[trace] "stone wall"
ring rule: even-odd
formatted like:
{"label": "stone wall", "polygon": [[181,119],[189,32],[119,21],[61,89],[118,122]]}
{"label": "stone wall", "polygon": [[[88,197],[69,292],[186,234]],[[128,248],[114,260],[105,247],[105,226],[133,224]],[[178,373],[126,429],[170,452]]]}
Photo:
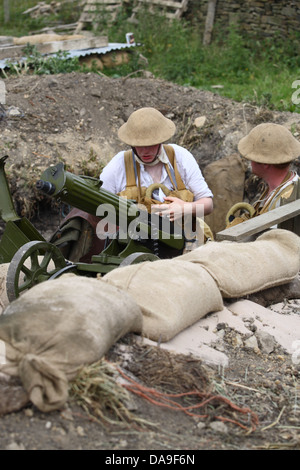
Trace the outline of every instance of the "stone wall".
{"label": "stone wall", "polygon": [[[290,36],[296,32],[300,32],[300,0],[294,0],[217,0],[214,25],[217,26],[227,27],[231,24],[239,24],[244,32],[250,34],[251,36],[256,35],[261,37],[272,36],[275,34],[279,34],[284,37]],[[197,19],[203,27],[204,31],[208,0],[190,0],[187,15]]]}

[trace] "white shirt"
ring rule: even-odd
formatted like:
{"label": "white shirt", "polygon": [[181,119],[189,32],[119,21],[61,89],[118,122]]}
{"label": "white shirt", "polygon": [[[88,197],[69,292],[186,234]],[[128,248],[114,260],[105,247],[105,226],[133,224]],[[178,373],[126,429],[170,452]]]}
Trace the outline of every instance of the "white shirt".
{"label": "white shirt", "polygon": [[[194,200],[196,200],[207,197],[214,197],[204,178],[198,164],[192,154],[184,148],[175,144],[168,144],[174,148],[177,167],[183,182],[187,188],[194,194]],[[105,167],[100,175],[100,179],[103,183],[102,188],[112,193],[117,194],[126,189],[126,173],[124,159],[124,150],[115,155],[112,159]],[[145,165],[141,164],[140,167],[140,174],[141,186],[147,187],[154,183],[151,176],[145,169]],[[160,183],[165,185],[170,190],[174,189],[164,165],[162,172]]]}

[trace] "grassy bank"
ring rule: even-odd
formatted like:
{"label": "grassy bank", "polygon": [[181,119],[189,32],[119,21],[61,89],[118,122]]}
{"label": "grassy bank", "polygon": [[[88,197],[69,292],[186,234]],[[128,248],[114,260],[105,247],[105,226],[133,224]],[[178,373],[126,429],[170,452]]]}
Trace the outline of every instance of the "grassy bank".
{"label": "grassy bank", "polygon": [[[286,111],[300,112],[300,105],[292,102],[292,97],[295,90],[291,86],[296,80],[300,80],[300,34],[285,40],[279,37],[260,39],[244,38],[237,27],[233,27],[227,31],[215,25],[216,32],[212,42],[209,46],[203,46],[202,37],[196,27],[191,28],[183,21],[170,24],[158,17],[151,19],[144,16],[139,25],[135,27],[133,31],[137,40],[143,43],[142,54],[149,60],[149,69],[155,76],[180,84],[210,90],[237,101],[246,101],[253,104]],[[117,36],[121,34],[119,26]],[[113,29],[110,34],[115,34]]]}
{"label": "grassy bank", "polygon": [[[159,16],[141,15],[137,26],[127,22],[128,12],[123,10],[113,25],[107,29],[107,17],[99,29],[99,33],[108,35],[109,42],[125,42],[125,34],[129,31],[133,32],[137,42],[142,44],[129,64],[112,69],[101,70],[109,76],[124,76],[137,71],[144,67],[138,60],[138,53],[142,54],[148,61],[147,69],[157,78],[161,78],[186,86],[191,86],[212,91],[237,101],[242,101],[255,105],[283,111],[300,112],[299,94],[295,82],[300,79],[300,34],[284,39],[277,37],[261,39],[243,37],[237,26],[226,31],[216,24],[212,43],[208,46],[203,46],[202,37],[197,26],[189,24],[182,20],[171,23]],[[67,3],[57,17],[48,17],[37,20],[27,18],[25,22],[21,9],[15,13],[12,21],[0,33],[21,36],[50,24],[61,23],[66,24],[78,20],[78,12]],[[80,70],[77,62],[73,61],[74,70]],[[70,71],[70,64],[66,64],[65,71]],[[0,7],[0,18],[3,13]],[[43,67],[47,71],[47,66]]]}

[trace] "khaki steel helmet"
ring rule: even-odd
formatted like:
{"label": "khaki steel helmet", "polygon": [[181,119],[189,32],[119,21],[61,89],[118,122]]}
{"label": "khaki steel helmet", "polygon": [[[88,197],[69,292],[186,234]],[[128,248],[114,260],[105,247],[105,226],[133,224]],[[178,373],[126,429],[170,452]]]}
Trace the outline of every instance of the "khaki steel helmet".
{"label": "khaki steel helmet", "polygon": [[169,119],[164,116],[164,115],[154,108],[146,107],[134,111],[129,117],[126,123],[119,128],[118,135],[121,141],[133,147],[153,146],[164,142],[171,138],[174,134],[176,130],[175,124]]}
{"label": "khaki steel helmet", "polygon": [[288,163],[294,160],[300,156],[300,143],[287,128],[279,124],[267,123],[263,123],[252,129],[247,136],[243,137],[239,142],[238,149],[241,155],[247,159],[255,162],[269,164],[279,164]]}

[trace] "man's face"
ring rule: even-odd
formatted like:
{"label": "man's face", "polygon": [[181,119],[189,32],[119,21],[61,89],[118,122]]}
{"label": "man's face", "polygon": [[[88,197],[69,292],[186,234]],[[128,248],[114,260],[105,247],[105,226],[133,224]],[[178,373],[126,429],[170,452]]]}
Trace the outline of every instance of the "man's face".
{"label": "man's face", "polygon": [[257,176],[260,178],[264,178],[267,165],[265,164],[252,161],[251,164],[252,172]]}
{"label": "man's face", "polygon": [[152,163],[155,159],[159,151],[160,145],[161,144],[157,144],[157,145],[141,147],[135,147],[135,151],[139,158],[145,163]]}

